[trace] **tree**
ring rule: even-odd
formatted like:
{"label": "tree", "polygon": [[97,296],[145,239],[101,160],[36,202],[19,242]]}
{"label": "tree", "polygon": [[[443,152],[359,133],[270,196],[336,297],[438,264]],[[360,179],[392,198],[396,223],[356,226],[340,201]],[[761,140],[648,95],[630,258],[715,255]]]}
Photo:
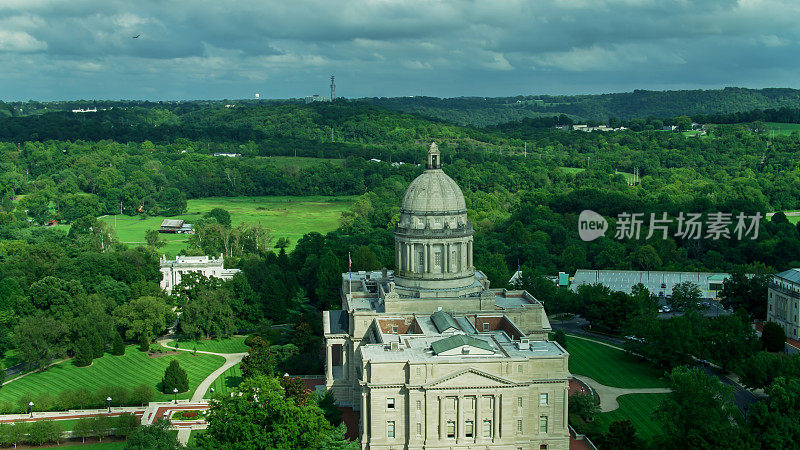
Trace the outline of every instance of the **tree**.
{"label": "tree", "polygon": [[62,434],[62,430],[59,424],[52,420],[38,420],[29,424],[28,429],[28,441],[36,445],[42,445],[49,442],[58,443]]}
{"label": "tree", "polygon": [[154,229],[149,229],[145,231],[145,241],[148,246],[152,248],[157,249],[166,245],[166,241],[162,239],[158,230]]}
{"label": "tree", "polygon": [[73,427],[72,436],[75,437],[81,438],[85,444],[85,438],[88,437],[93,436],[94,430],[94,423],[95,419],[92,417],[84,417],[79,419],[78,419]]}
{"label": "tree", "polygon": [[380,264],[376,255],[368,246],[359,246],[352,254],[353,271],[366,270],[373,270],[380,269]]}
{"label": "tree", "polygon": [[761,339],[764,349],[769,352],[774,352],[783,351],[785,345],[786,337],[785,332],[782,326],[775,322],[769,322],[764,323]]}
{"label": "tree", "polygon": [[699,301],[702,296],[699,286],[692,282],[687,281],[676,284],[673,288],[671,298],[669,301],[670,305],[675,309],[679,311],[683,311],[689,309],[697,309]]}
{"label": "tree", "polygon": [[787,378],[779,377],[767,387],[766,392],[768,396],[765,400],[754,403],[748,415],[750,428],[764,449],[795,448],[800,437],[800,422],[796,419],[800,411],[800,380],[796,378]]}
{"label": "tree", "polygon": [[609,430],[601,436],[597,443],[601,448],[605,448],[619,450],[636,450],[645,447],[642,439],[637,436],[635,428],[630,420],[613,421],[609,426]]}
{"label": "tree", "polygon": [[358,444],[347,440],[344,436],[344,426],[334,427],[326,420],[320,408],[314,402],[301,404],[286,396],[278,379],[264,376],[259,376],[246,380],[228,396],[224,396],[213,400],[206,418],[208,425],[207,432],[198,439],[199,447],[208,449],[227,448],[257,448],[267,443],[273,448],[338,449],[356,449]]}
{"label": "tree", "polygon": [[317,287],[315,291],[318,304],[326,308],[338,308],[340,301],[340,291],[342,283],[342,273],[340,261],[335,256],[332,251],[328,250],[321,258],[317,272]]}
{"label": "tree", "polygon": [[174,389],[177,388],[179,392],[185,392],[189,390],[188,376],[185,370],[181,368],[179,363],[177,360],[173,359],[165,371],[164,377],[162,379],[162,392],[166,394],[172,394]]}
{"label": "tree", "polygon": [[92,363],[93,355],[92,349],[88,339],[84,337],[78,340],[75,350],[75,365],[79,367],[87,366]]}
{"label": "tree", "polygon": [[117,356],[121,356],[125,354],[125,347],[123,339],[120,333],[114,333],[112,343],[111,354]]}
{"label": "tree", "polygon": [[767,298],[767,288],[769,281],[769,276],[760,274],[749,277],[746,275],[744,270],[740,269],[733,272],[730,277],[723,281],[723,289],[719,292],[720,301],[724,307],[735,310],[740,308],[745,310],[750,314],[751,318],[761,320],[765,319],[767,303],[764,299]]}
{"label": "tree", "polygon": [[569,401],[569,415],[576,415],[582,417],[584,421],[591,421],[595,419],[600,412],[600,408],[592,394],[586,393],[577,393],[570,396]]}
{"label": "tree", "polygon": [[14,330],[14,341],[22,360],[31,368],[40,368],[48,364],[55,358],[66,354],[67,325],[49,314],[37,313],[21,320]]}
{"label": "tree", "polygon": [[567,349],[566,333],[561,329],[557,329],[554,334],[553,339],[556,342],[561,345],[562,348]]}
{"label": "tree", "polygon": [[126,331],[127,338],[132,339],[144,336],[149,342],[155,336],[167,327],[168,323],[174,320],[174,314],[164,302],[164,301],[156,297],[144,296],[131,301],[131,302],[120,305],[114,310],[113,314],[118,326],[124,328]]}
{"label": "tree", "polygon": [[749,438],[741,425],[744,420],[733,402],[732,388],[723,385],[718,378],[707,376],[701,369],[690,369],[682,366],[674,369],[669,376],[670,392],[655,411],[655,418],[661,425],[663,434],[657,438],[658,445],[663,448],[704,449],[727,448],[748,448]]}
{"label": "tree", "polygon": [[155,391],[150,385],[146,384],[141,384],[136,386],[132,389],[131,396],[131,401],[136,404],[143,406],[147,404],[152,401],[155,396]]}
{"label": "tree", "polygon": [[158,419],[153,425],[137,427],[129,436],[125,444],[125,450],[176,450],[182,448],[175,435],[171,430],[171,425],[169,421],[162,419]]}
{"label": "tree", "polygon": [[215,220],[219,224],[225,227],[230,228],[231,224],[231,218],[230,213],[226,210],[222,208],[217,207],[204,214],[203,218],[207,219],[210,218]]}
{"label": "tree", "polygon": [[240,366],[243,378],[252,378],[263,375],[268,376],[274,375],[277,363],[275,355],[271,350],[269,342],[264,340],[259,337],[253,337],[248,353],[242,360]]}
{"label": "tree", "polygon": [[124,413],[119,416],[114,420],[115,424],[115,435],[120,436],[130,436],[134,432],[140,427],[140,420],[134,414],[128,413]]}
{"label": "tree", "polygon": [[3,442],[5,443],[12,444],[16,448],[18,444],[20,444],[24,442],[27,436],[29,424],[26,422],[15,422],[7,429],[8,433],[6,436],[7,442]]}
{"label": "tree", "polygon": [[317,396],[317,404],[322,410],[324,416],[333,427],[339,426],[342,422],[342,411],[336,404],[335,396],[331,390],[326,390],[323,396]]}
{"label": "tree", "polygon": [[191,301],[184,306],[179,322],[181,331],[189,338],[197,339],[202,338],[226,336],[234,331],[234,314],[231,308],[232,294],[228,289],[218,289],[216,290],[206,290],[200,293],[196,301]]}
{"label": "tree", "polygon": [[100,442],[102,442],[102,438],[106,436],[110,431],[112,425],[111,420],[108,416],[100,415],[95,417],[92,423],[93,427],[92,434],[99,437]]}

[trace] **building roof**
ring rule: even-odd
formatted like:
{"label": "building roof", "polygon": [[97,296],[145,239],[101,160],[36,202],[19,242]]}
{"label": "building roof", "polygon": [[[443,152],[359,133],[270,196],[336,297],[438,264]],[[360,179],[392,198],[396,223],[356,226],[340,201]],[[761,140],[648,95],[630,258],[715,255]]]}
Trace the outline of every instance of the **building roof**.
{"label": "building roof", "polygon": [[[431,212],[440,213],[444,212],[459,213],[467,212],[464,196],[458,184],[438,167],[432,168],[428,167],[424,172],[411,182],[406,191],[403,200],[401,210],[408,212],[415,212],[422,213]],[[439,159],[438,149],[433,143],[428,153],[434,152]]]}
{"label": "building roof", "polygon": [[482,349],[488,351],[494,351],[491,345],[486,341],[469,336],[460,334],[452,336],[434,342],[430,345],[436,355],[466,345]]}
{"label": "building roof", "polygon": [[438,311],[432,315],[431,314],[431,319],[439,333],[442,333],[452,328],[455,328],[455,330],[460,331],[461,329],[456,320],[449,314],[443,311]]}
{"label": "building roof", "polygon": [[184,220],[176,219],[166,219],[162,221],[161,226],[163,228],[179,228],[184,224]]}
{"label": "building roof", "polygon": [[787,281],[795,283],[800,283],[800,269],[794,268],[776,274],[775,276]]}

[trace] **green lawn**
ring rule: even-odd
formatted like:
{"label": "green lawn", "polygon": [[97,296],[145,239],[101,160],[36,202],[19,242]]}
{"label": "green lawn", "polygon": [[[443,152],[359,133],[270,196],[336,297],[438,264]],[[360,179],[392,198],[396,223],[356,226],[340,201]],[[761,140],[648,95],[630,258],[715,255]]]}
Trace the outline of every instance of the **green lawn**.
{"label": "green lawn", "polygon": [[324,158],[304,157],[282,156],[269,156],[267,157],[259,157],[259,159],[263,159],[273,163],[279,167],[295,167],[299,169],[321,165],[326,163],[341,167],[344,163],[344,159],[330,159]]}
{"label": "green lawn", "polygon": [[[300,237],[309,232],[316,231],[324,234],[337,228],[341,213],[347,210],[358,197],[346,196],[337,197],[315,196],[300,197],[292,196],[273,196],[269,197],[215,197],[187,200],[187,213],[172,218],[194,223],[205,213],[216,207],[223,208],[230,212],[233,226],[241,223],[252,224],[260,223],[270,229],[275,240],[281,237],[289,238],[292,249]],[[120,215],[116,216],[106,216],[101,219],[114,229],[116,219],[116,234],[122,242],[132,244],[144,243],[144,232],[149,229],[158,229],[165,217],[151,217],[143,218]],[[168,243],[158,251],[173,257],[186,246],[188,235],[182,234],[162,234],[161,237]]]}
{"label": "green lawn", "polygon": [[609,386],[623,388],[639,388],[664,387],[668,384],[663,377],[663,373],[650,365],[631,356],[622,351],[595,342],[568,336],[567,341],[567,350],[570,354],[569,361],[569,368],[572,373],[590,377],[602,384]]}
{"label": "green lawn", "polygon": [[[205,351],[217,353],[245,353],[250,349],[244,343],[246,337],[238,336],[229,338],[223,339],[213,339],[194,341],[178,341],[179,348],[192,350],[196,348],[199,351]],[[175,346],[175,341],[170,341],[169,346]]]}
{"label": "green lawn", "polygon": [[117,442],[108,442],[79,445],[82,450],[125,450],[126,441],[119,441]]}
{"label": "green lawn", "polygon": [[220,394],[226,394],[241,383],[242,379],[241,369],[239,363],[223,372],[212,384],[204,396],[204,398],[210,398],[210,388],[214,388],[215,392],[215,395]]}
{"label": "green lawn", "polygon": [[776,134],[789,135],[794,132],[800,132],[800,124],[790,123],[783,123],[765,122],[766,128],[768,132],[774,130]]}
{"label": "green lawn", "polygon": [[[573,167],[559,166],[559,169],[568,174],[576,174],[582,172],[586,170],[585,168],[577,168]],[[629,181],[634,178],[634,174],[625,172],[616,171],[615,174],[621,174]]]}
{"label": "green lawn", "polygon": [[[104,386],[120,386],[130,389],[140,384],[147,383],[157,390],[166,368],[172,359],[177,359],[182,367],[187,371],[190,387],[189,391],[178,395],[180,399],[189,398],[202,380],[222,364],[225,360],[220,356],[199,354],[194,356],[187,352],[155,358],[151,358],[138,350],[136,346],[127,346],[125,356],[114,356],[109,354],[94,360],[93,364],[87,367],[75,367],[70,360],[54,366],[45,371],[31,374],[3,386],[0,390],[0,402],[9,402],[14,405],[20,397],[30,394],[35,397],[44,393],[49,393],[56,397],[61,390],[85,388],[93,392]],[[155,399],[161,401],[171,399],[172,396],[159,393]]]}
{"label": "green lawn", "polygon": [[599,429],[604,432],[608,430],[608,426],[614,421],[623,420],[631,420],[636,429],[639,436],[644,439],[649,440],[660,433],[660,427],[653,417],[653,411],[656,409],[667,394],[628,394],[617,398],[620,407],[616,410],[600,414],[597,419]]}

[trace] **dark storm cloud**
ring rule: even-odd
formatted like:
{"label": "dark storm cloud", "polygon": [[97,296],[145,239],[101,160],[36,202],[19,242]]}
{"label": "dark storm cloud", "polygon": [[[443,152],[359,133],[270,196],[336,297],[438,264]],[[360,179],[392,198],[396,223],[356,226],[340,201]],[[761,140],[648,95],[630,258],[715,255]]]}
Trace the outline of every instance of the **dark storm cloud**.
{"label": "dark storm cloud", "polygon": [[800,16],[800,4],[793,0],[707,0],[703,1],[599,0],[505,1],[473,0],[229,1],[99,0],[3,0],[0,7],[0,99],[35,98],[246,98],[259,91],[263,97],[287,97],[326,92],[328,73],[336,73],[340,91],[345,96],[440,95],[511,95],[533,93],[605,92],[646,88],[654,89],[726,86],[798,86],[794,74],[800,64],[796,18]]}

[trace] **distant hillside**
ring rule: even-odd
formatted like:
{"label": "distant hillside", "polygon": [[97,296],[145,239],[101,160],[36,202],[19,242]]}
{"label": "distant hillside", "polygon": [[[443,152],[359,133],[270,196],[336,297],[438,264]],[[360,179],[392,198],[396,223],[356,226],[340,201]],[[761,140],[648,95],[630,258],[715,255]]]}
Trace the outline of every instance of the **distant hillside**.
{"label": "distant hillside", "polygon": [[604,121],[611,117],[627,120],[639,118],[742,112],[757,109],[768,109],[784,107],[800,108],[800,90],[784,88],[752,89],[730,87],[719,90],[650,91],[638,90],[627,93],[567,96],[523,96],[494,98],[474,97],[444,98],[424,97],[366,98],[361,100],[387,108],[444,120],[462,125],[485,126],[520,120],[524,118],[565,114],[575,119]]}

